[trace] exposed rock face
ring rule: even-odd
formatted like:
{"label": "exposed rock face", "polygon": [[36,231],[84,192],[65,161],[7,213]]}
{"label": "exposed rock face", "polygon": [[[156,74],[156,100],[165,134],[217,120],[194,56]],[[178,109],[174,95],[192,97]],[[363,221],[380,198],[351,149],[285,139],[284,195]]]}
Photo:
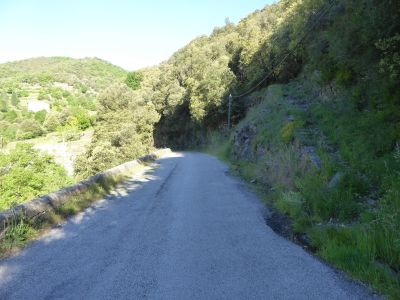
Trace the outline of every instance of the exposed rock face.
{"label": "exposed rock face", "polygon": [[257,132],[257,128],[253,123],[249,123],[244,126],[240,129],[235,132],[234,140],[233,155],[235,159],[254,160],[254,150],[252,146],[254,138],[256,137]]}

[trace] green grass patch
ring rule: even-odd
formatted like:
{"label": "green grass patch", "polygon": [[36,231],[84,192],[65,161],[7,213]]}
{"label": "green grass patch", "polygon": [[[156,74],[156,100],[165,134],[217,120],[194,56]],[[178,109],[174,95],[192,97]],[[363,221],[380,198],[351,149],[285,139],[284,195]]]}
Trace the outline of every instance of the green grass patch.
{"label": "green grass patch", "polygon": [[28,222],[22,219],[18,222],[11,223],[5,232],[3,237],[0,240],[0,258],[8,255],[25,246],[28,241],[36,237],[38,233],[37,229]]}
{"label": "green grass patch", "polygon": [[325,259],[336,266],[352,275],[353,277],[372,284],[377,290],[392,299],[397,299],[400,295],[400,277],[395,271],[389,268],[378,260],[377,253],[377,244],[375,239],[375,235],[380,233],[371,228],[363,228],[359,226],[351,228],[329,227],[315,227],[309,232],[315,247],[318,249],[318,254]]}

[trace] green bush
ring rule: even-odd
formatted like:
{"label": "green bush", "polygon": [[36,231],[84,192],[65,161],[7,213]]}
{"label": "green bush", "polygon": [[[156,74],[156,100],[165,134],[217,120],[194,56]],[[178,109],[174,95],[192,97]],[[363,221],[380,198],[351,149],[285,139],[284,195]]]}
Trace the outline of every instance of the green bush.
{"label": "green bush", "polygon": [[61,122],[62,122],[61,118],[61,114],[57,112],[51,112],[47,114],[44,122],[43,123],[44,128],[48,131],[51,132],[56,131],[59,126],[61,126]]}
{"label": "green bush", "polygon": [[140,73],[136,72],[131,72],[127,74],[127,76],[125,82],[127,86],[134,90],[136,90],[140,88],[141,80],[142,82],[143,77]]}
{"label": "green bush", "polygon": [[8,154],[4,154],[0,153],[0,210],[8,209],[13,206],[47,193],[54,191],[72,182],[67,176],[66,171],[60,166],[56,164],[51,156],[41,153],[37,150],[33,149],[33,146],[29,144],[17,144],[16,148]]}
{"label": "green bush", "polygon": [[95,128],[93,139],[86,152],[76,160],[75,171],[80,177],[86,177],[115,166],[124,162],[134,159],[151,151],[153,144],[153,134],[154,124],[159,120],[159,116],[152,103],[148,103],[127,86],[119,84],[108,88],[100,97],[99,102],[98,121]]}
{"label": "green bush", "polygon": [[336,80],[338,84],[345,87],[349,87],[351,84],[354,77],[353,73],[354,73],[351,67],[344,65],[340,65],[337,70],[336,73]]}
{"label": "green bush", "polygon": [[2,118],[3,119],[10,122],[14,122],[16,121],[18,117],[18,113],[13,109],[11,109],[6,112],[2,113],[0,119]]}
{"label": "green bush", "polygon": [[37,112],[36,112],[34,116],[34,119],[42,125],[44,122],[46,118],[47,112],[46,110],[42,110]]}
{"label": "green bush", "polygon": [[5,145],[6,143],[15,139],[16,135],[16,131],[17,131],[14,124],[12,124],[7,121],[0,121],[0,139],[2,139],[2,141],[3,145],[0,145],[0,147]]}
{"label": "green bush", "polygon": [[19,124],[17,132],[17,139],[21,140],[34,138],[40,136],[44,134],[44,131],[40,124],[40,123],[35,120],[27,119],[28,120],[24,120]]}

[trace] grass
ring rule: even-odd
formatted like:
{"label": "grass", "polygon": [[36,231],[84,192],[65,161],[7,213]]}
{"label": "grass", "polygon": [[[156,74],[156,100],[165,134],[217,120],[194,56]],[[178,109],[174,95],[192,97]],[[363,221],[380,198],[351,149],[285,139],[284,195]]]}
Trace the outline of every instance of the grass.
{"label": "grass", "polygon": [[[256,183],[256,189],[268,203],[293,219],[293,232],[308,236],[317,255],[328,261],[354,278],[369,284],[379,292],[391,299],[400,299],[400,146],[393,150],[396,142],[399,138],[399,131],[393,122],[397,120],[397,113],[388,109],[359,111],[357,107],[347,100],[345,91],[338,96],[326,93],[315,98],[315,85],[309,83],[308,79],[301,78],[284,85],[274,85],[258,92],[257,97],[262,99],[261,103],[251,108],[244,119],[235,127],[235,133],[251,122],[257,129],[257,134],[250,144],[264,147],[264,154],[255,157],[233,157],[234,143],[234,130],[230,136],[214,133],[208,151],[230,164],[234,170],[246,180]],[[321,167],[317,168],[301,153],[304,146],[313,147],[321,161]],[[310,108],[306,111],[299,110],[295,101],[286,101],[284,94],[303,103],[307,101]],[[342,174],[335,184],[330,183],[337,173]]]}
{"label": "grass", "polygon": [[377,254],[376,241],[374,241],[375,235],[380,234],[372,228],[365,228],[360,226],[356,226],[352,228],[340,228],[332,226],[319,228],[315,226],[310,232],[311,239],[318,250],[317,254],[342,270],[347,272],[353,277],[369,283],[382,293],[392,299],[398,299],[400,288],[400,279],[398,273],[377,259]]}
{"label": "grass", "polygon": [[115,176],[111,176],[100,182],[92,185],[84,192],[78,194],[72,195],[69,201],[54,210],[43,215],[38,218],[31,220],[27,220],[22,218],[17,222],[13,221],[9,225],[0,239],[0,258],[7,257],[17,252],[24,247],[31,241],[54,226],[83,210],[89,207],[95,202],[105,197],[115,188],[119,185],[122,184],[135,173],[145,168],[149,163],[141,163],[128,171]]}
{"label": "grass", "polygon": [[216,132],[211,132],[208,137],[208,143],[206,147],[200,150],[204,151],[219,158],[220,159],[225,162],[228,163],[230,162],[231,142],[227,137],[229,133],[224,133],[218,132],[214,131]]}
{"label": "grass", "polygon": [[28,241],[36,237],[38,233],[38,230],[34,228],[31,224],[22,219],[21,221],[10,224],[1,240],[0,247],[0,258],[4,257],[13,253],[18,249],[22,248],[26,245]]}

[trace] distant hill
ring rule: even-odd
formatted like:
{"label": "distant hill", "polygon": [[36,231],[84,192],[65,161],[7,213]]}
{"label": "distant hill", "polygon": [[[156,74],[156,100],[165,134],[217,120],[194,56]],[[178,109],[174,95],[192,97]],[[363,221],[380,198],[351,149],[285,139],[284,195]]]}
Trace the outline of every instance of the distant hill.
{"label": "distant hill", "polygon": [[97,92],[103,89],[111,83],[124,80],[127,72],[123,69],[103,60],[96,58],[90,58],[76,59],[65,57],[38,57],[19,61],[0,64],[0,89],[8,89],[9,93],[11,89],[23,90],[23,84],[37,84],[43,86],[47,86],[56,82],[65,83],[77,88],[92,89]]}
{"label": "distant hill", "polygon": [[77,132],[87,129],[93,125],[95,121],[97,101],[98,95],[110,85],[124,82],[127,72],[123,69],[105,61],[95,58],[76,59],[64,57],[41,57],[0,64],[0,138],[3,144],[15,140],[24,140],[41,136],[53,131],[66,132]]}

